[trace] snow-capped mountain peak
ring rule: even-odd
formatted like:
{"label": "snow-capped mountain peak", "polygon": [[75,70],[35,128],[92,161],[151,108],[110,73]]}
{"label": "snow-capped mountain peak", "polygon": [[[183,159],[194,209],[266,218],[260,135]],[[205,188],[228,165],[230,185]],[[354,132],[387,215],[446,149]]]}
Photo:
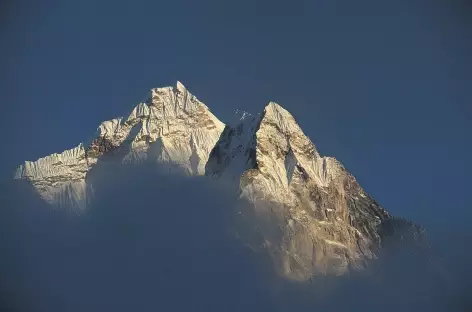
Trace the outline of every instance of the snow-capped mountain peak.
{"label": "snow-capped mountain peak", "polygon": [[[32,162],[27,161],[16,170],[15,178],[28,180],[42,198],[57,208],[70,209],[80,214],[85,211],[93,197],[93,183],[90,179],[90,171],[105,162],[130,163],[167,164],[190,175],[203,175],[228,181],[240,195],[241,199],[252,205],[244,222],[254,223],[258,233],[250,236],[248,244],[255,246],[264,246],[273,258],[276,270],[283,276],[298,280],[306,280],[317,274],[341,274],[364,267],[368,259],[374,259],[382,244],[382,228],[392,217],[365,192],[350,173],[334,158],[321,156],[312,142],[304,133],[292,115],[279,104],[272,102],[265,106],[262,114],[252,115],[243,111],[236,111],[233,121],[226,125],[216,118],[207,107],[186,89],[182,83],[177,82],[175,86],[151,89],[149,96],[146,100],[136,105],[128,116],[102,122],[90,144],[81,144],[59,154],[53,154]],[[246,215],[242,210],[239,215]]]}
{"label": "snow-capped mountain peak", "polygon": [[95,136],[87,146],[81,143],[76,147],[59,154],[53,154],[33,162],[27,162],[18,168],[14,178],[29,180],[38,191],[42,198],[57,207],[65,207],[80,212],[86,208],[87,202],[92,195],[90,186],[87,182],[87,174],[94,165],[100,160],[116,161],[126,163],[140,163],[144,162],[167,163],[177,166],[189,174],[203,175],[208,157],[223,130],[225,125],[212,114],[206,105],[201,102],[186,89],[181,83],[177,81],[177,86],[151,89],[150,98],[144,103],[139,103],[126,118],[121,117],[102,122],[98,127]]}

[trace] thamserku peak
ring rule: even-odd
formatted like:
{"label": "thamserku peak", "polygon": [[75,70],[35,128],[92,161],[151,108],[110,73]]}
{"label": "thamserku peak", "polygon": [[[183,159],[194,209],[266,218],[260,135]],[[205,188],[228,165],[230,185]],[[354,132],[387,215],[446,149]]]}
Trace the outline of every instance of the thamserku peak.
{"label": "thamserku peak", "polygon": [[236,215],[244,217],[244,222],[254,225],[255,233],[244,235],[247,244],[266,249],[272,257],[276,270],[285,277],[297,280],[306,280],[317,274],[340,274],[364,268],[370,260],[375,259],[384,242],[385,227],[391,228],[395,219],[364,191],[353,176],[334,157],[322,157],[290,113],[277,103],[270,101],[261,114],[253,115],[236,109],[234,121],[227,125],[222,122],[178,80],[175,87],[152,88],[146,101],[138,103],[127,117],[116,118],[100,123],[94,138],[87,144],[80,143],[74,148],[33,161],[27,161],[16,170],[15,178],[29,181],[41,197],[56,209],[72,211],[80,215],[86,211],[94,196],[93,182],[89,176],[91,169],[105,162],[141,164],[166,164],[189,175],[207,176],[211,179],[224,179],[230,182],[242,201],[249,203]]}

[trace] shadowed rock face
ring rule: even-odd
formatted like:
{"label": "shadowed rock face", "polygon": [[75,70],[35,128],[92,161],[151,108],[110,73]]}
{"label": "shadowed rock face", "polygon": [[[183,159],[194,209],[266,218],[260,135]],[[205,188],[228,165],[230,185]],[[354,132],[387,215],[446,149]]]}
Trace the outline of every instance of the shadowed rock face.
{"label": "shadowed rock face", "polygon": [[341,275],[365,268],[370,260],[375,259],[387,241],[401,241],[403,232],[414,233],[410,236],[416,241],[425,236],[422,229],[406,221],[395,219],[364,191],[353,176],[334,158],[321,156],[314,145],[301,129],[291,114],[276,103],[268,104],[261,115],[255,116],[242,112],[233,124],[225,125],[179,83],[174,87],[153,89],[148,100],[136,106],[128,118],[118,118],[102,123],[94,140],[86,147],[82,144],[71,150],[45,157],[35,162],[27,162],[17,170],[16,178],[28,180],[44,200],[58,208],[82,213],[93,204],[94,185],[106,185],[106,177],[100,174],[106,164],[165,164],[168,170],[189,175],[205,175],[221,184],[227,184],[234,194],[239,194],[241,204],[235,201],[235,230],[243,243],[255,250],[267,251],[271,256],[276,271],[282,276],[299,281],[309,280],[318,275]]}

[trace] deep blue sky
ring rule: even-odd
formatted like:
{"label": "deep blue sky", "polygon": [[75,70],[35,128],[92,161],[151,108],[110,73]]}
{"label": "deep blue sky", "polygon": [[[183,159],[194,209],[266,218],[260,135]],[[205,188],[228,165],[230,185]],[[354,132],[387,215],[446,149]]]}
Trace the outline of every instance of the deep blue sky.
{"label": "deep blue sky", "polygon": [[72,147],[91,136],[100,122],[129,112],[152,87],[171,85],[180,80],[223,121],[229,120],[235,108],[257,113],[270,101],[277,101],[292,113],[322,154],[335,156],[357,177],[363,187],[391,212],[427,224],[466,224],[472,216],[472,196],[470,192],[472,115],[472,46],[469,8],[460,1],[399,1],[350,0],[342,1],[94,1],[25,1],[2,2],[0,31],[1,49],[2,155],[2,175],[24,160],[31,160]]}

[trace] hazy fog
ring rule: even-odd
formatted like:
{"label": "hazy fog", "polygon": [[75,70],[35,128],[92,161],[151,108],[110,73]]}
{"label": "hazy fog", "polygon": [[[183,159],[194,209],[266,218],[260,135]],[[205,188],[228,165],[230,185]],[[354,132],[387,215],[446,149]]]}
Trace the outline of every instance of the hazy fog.
{"label": "hazy fog", "polygon": [[293,283],[276,276],[266,255],[255,253],[235,238],[233,224],[237,194],[223,185],[214,183],[207,178],[170,175],[149,167],[110,167],[97,174],[102,178],[95,181],[96,199],[85,215],[79,217],[62,212],[53,212],[26,183],[8,181],[2,184],[1,199],[1,241],[0,274],[2,311],[222,311],[306,311],[311,309],[319,311],[470,311],[470,301],[466,296],[470,294],[469,241],[465,231],[442,231],[438,229],[429,229],[435,249],[430,256],[414,255],[409,248],[388,250],[371,269],[358,276],[316,278],[313,283]]}

